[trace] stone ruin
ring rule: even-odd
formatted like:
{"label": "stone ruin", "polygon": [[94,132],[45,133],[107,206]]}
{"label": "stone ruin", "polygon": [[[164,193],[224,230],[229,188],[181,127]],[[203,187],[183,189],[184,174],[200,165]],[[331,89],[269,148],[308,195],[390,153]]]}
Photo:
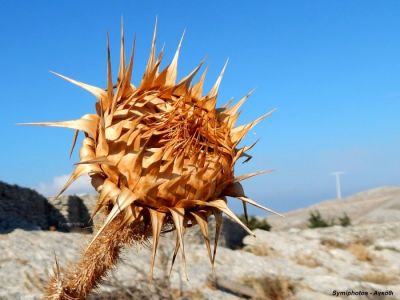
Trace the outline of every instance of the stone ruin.
{"label": "stone ruin", "polygon": [[85,204],[81,197],[75,196],[62,196],[57,199],[48,199],[31,189],[8,184],[0,181],[0,233],[7,233],[17,228],[28,230],[54,230],[66,232],[77,231],[92,232],[93,223],[90,217],[90,206],[95,204],[95,196],[85,196]]}

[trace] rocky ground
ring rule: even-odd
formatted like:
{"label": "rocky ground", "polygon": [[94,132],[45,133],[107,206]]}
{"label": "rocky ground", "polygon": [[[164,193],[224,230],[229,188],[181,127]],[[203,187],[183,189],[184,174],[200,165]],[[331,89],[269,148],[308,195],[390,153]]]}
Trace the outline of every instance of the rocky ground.
{"label": "rocky ground", "polygon": [[[91,298],[98,299],[253,299],[400,299],[400,222],[388,222],[374,225],[361,225],[346,227],[332,227],[316,229],[295,229],[271,232],[256,230],[256,238],[248,236],[244,238],[244,247],[236,251],[223,247],[218,248],[215,277],[212,273],[205,246],[192,237],[187,239],[186,244],[188,282],[178,260],[169,279],[168,274],[173,245],[171,236],[165,236],[157,255],[155,278],[152,284],[148,282],[150,249],[142,246],[127,250],[124,254],[124,259],[110,275],[105,283]],[[62,266],[76,259],[80,250],[90,238],[90,234],[41,231],[26,231],[17,229],[9,233],[0,235],[0,299],[40,299],[43,286],[52,270],[55,254]],[[334,296],[334,292],[352,291],[359,292],[368,292],[369,296]],[[373,292],[381,292],[392,295],[377,296]]]}
{"label": "rocky ground", "polygon": [[[150,248],[142,245],[125,251],[122,261],[91,299],[286,299],[400,299],[400,187],[386,187],[357,194],[342,200],[325,201],[307,208],[287,213],[285,218],[268,217],[268,221],[272,226],[272,232],[256,230],[256,238],[248,236],[236,224],[225,220],[216,259],[216,270],[213,274],[201,236],[195,228],[188,230],[185,240],[188,280],[178,262],[169,278],[170,263],[175,238],[169,234],[163,238],[157,254],[155,278],[151,284],[148,280],[150,257]],[[77,259],[79,254],[91,237],[93,223],[89,216],[96,199],[92,196],[64,196],[58,199],[47,199],[32,190],[0,182],[0,299],[40,299],[44,285],[52,271],[56,256],[62,267]],[[338,226],[306,230],[308,218],[312,210],[319,210],[326,221],[347,212],[354,226],[344,227]],[[347,291],[361,292],[369,295],[343,295]],[[101,223],[99,219],[94,218],[95,226]],[[216,228],[211,221],[210,233]]]}

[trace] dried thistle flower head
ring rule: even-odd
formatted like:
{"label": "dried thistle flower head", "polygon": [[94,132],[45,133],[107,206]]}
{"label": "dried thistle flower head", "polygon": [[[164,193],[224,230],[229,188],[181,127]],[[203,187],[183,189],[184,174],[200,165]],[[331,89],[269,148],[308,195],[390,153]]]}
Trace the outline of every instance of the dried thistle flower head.
{"label": "dried thistle flower head", "polygon": [[[96,114],[87,114],[77,120],[60,122],[29,123],[37,125],[73,128],[75,132],[72,151],[80,130],[85,136],[80,151],[80,161],[60,194],[75,180],[83,174],[89,174],[99,195],[94,213],[101,211],[107,215],[105,222],[93,239],[92,244],[115,219],[120,218],[119,229],[140,225],[144,232],[149,231],[153,239],[151,270],[153,266],[160,234],[168,226],[176,230],[177,240],[174,258],[180,248],[184,260],[183,232],[185,228],[198,224],[204,237],[210,261],[214,262],[222,212],[226,214],[251,234],[253,234],[228,207],[226,197],[231,196],[242,200],[244,207],[248,203],[267,210],[271,210],[258,204],[246,196],[240,181],[264,172],[258,172],[234,177],[234,166],[240,157],[251,158],[246,152],[255,145],[239,148],[238,144],[251,128],[271,113],[266,114],[248,124],[235,127],[239,109],[250,94],[231,106],[216,107],[218,90],[226,65],[209,93],[204,95],[202,90],[206,71],[202,74],[198,82],[191,84],[202,63],[176,84],[178,58],[180,51],[182,39],[170,64],[160,72],[163,51],[156,57],[156,33],[155,29],[149,59],[141,83],[136,87],[131,83],[133,51],[126,66],[125,60],[124,39],[122,31],[119,71],[116,83],[112,81],[110,51],[108,47],[108,64],[107,86],[105,90],[58,75],[97,96]],[[217,224],[217,230],[214,248],[212,254],[208,234],[208,218],[214,214]]]}

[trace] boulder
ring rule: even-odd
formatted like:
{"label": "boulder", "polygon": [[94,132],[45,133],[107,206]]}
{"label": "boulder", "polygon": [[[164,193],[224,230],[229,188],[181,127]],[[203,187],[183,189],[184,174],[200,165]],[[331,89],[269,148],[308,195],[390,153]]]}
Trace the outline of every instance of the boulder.
{"label": "boulder", "polygon": [[17,228],[28,230],[47,230],[54,227],[57,227],[65,221],[65,219],[54,206],[49,203],[47,199],[35,191],[28,188],[23,188],[16,185],[11,185],[0,181],[0,232],[4,233],[9,232]]}

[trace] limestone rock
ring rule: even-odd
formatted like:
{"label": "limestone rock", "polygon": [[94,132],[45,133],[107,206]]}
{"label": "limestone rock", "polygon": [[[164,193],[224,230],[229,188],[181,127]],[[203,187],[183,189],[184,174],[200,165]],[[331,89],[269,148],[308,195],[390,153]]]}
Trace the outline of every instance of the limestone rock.
{"label": "limestone rock", "polygon": [[52,197],[48,199],[51,204],[58,210],[65,220],[65,222],[59,225],[58,230],[64,231],[93,232],[93,223],[99,219],[92,220],[91,215],[96,202],[97,197],[93,195],[83,195],[79,196],[75,195],[63,195],[56,199]]}
{"label": "limestone rock", "polygon": [[21,228],[27,230],[35,230],[42,229],[47,230],[51,226],[56,226],[64,221],[65,221],[61,214],[48,202],[46,198],[42,196],[33,190],[27,188],[23,188],[16,185],[11,185],[0,181],[0,232],[9,232],[17,228]]}

